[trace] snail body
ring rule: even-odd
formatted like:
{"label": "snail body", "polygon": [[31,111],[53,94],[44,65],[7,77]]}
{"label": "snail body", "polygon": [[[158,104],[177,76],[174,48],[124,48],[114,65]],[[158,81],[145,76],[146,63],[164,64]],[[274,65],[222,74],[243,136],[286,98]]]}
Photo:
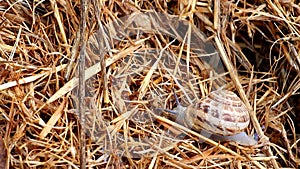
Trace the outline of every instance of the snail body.
{"label": "snail body", "polygon": [[[246,138],[247,136],[243,131],[247,128],[250,122],[249,114],[245,105],[239,97],[234,93],[230,91],[224,90],[217,90],[212,92],[207,96],[199,101],[195,104],[184,107],[180,104],[176,95],[174,91],[176,101],[178,105],[174,110],[164,110],[176,115],[179,123],[198,132],[202,132],[204,131],[217,136],[218,140],[230,140],[237,141],[242,144],[249,145],[256,144],[256,141],[252,138],[248,136],[250,138]],[[242,140],[245,139],[245,141]]]}

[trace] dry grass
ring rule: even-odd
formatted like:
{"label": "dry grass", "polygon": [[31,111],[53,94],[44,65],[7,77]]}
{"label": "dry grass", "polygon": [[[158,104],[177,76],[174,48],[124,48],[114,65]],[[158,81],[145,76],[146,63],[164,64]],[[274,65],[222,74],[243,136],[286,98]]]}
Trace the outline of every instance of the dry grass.
{"label": "dry grass", "polygon": [[[58,1],[27,1],[17,2],[6,0],[0,2],[0,74],[0,151],[0,166],[11,168],[80,168],[80,133],[86,133],[86,166],[92,168],[275,168],[281,167],[296,169],[299,165],[299,116],[300,61],[299,53],[300,31],[299,5],[292,1],[213,1],[124,1],[98,1],[88,4],[87,25],[84,36],[87,40],[85,65],[86,93],[85,101],[87,110],[85,132],[80,127],[80,121],[78,113],[78,96],[77,87],[79,83],[77,67],[79,63],[80,39],[80,0]],[[251,123],[246,131],[249,136],[258,135],[259,144],[255,146],[244,146],[231,142],[219,143],[177,123],[175,118],[156,110],[161,107],[171,109],[176,106],[172,92],[174,88],[183,105],[187,106],[196,102],[213,90],[220,87],[237,92],[250,110]],[[212,49],[211,41],[219,52],[218,56],[203,49]],[[126,23],[122,23],[122,17],[128,17]],[[160,13],[173,15],[167,18]]]}

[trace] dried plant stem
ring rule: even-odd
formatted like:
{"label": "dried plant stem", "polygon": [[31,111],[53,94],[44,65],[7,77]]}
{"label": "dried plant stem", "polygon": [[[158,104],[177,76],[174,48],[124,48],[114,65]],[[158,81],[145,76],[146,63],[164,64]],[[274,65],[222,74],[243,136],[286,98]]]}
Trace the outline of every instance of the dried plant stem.
{"label": "dried plant stem", "polygon": [[[237,75],[236,70],[234,70],[234,68],[227,56],[224,49],[218,36],[216,36],[215,39],[217,46],[220,52],[220,55],[225,65],[228,70],[231,77],[242,99],[250,112],[249,113],[253,124],[257,132],[262,139],[262,140],[267,141],[268,141],[268,139],[264,134],[259,123],[255,114],[248,100],[240,82]],[[275,159],[271,159],[274,168],[279,168]],[[267,155],[269,156],[273,156],[273,154],[269,146],[268,149]]]}
{"label": "dried plant stem", "polygon": [[85,121],[85,50],[86,44],[85,39],[86,19],[86,11],[87,5],[86,0],[81,0],[81,8],[82,6],[81,12],[80,33],[80,44],[81,48],[80,48],[79,69],[79,95],[78,93],[79,99],[79,110],[80,130],[80,167],[81,169],[85,169],[86,167],[86,135],[85,130],[86,132]]}
{"label": "dried plant stem", "polygon": [[[106,37],[103,35],[105,35],[105,31],[104,30],[103,25],[100,18],[101,13],[100,12],[99,6],[94,0],[93,3],[95,10],[97,21],[98,22],[100,31],[98,32],[102,34],[102,36],[97,36],[100,47],[99,46],[100,52],[100,59],[102,79],[103,91],[103,97],[104,103],[109,103],[108,88],[108,83],[106,69],[105,53],[108,51],[109,43],[108,44]],[[105,43],[106,45],[106,46],[104,45]]]}
{"label": "dried plant stem", "polygon": [[[263,141],[269,141],[269,140],[264,134],[256,116],[244,91],[238,77],[237,73],[227,55],[219,37],[220,35],[220,28],[219,30],[220,24],[219,24],[220,19],[219,17],[220,5],[219,1],[215,0],[214,2],[215,2],[214,26],[217,30],[217,36],[214,37],[218,49],[220,53],[220,57],[221,57],[229,73],[231,78],[236,86],[237,89],[242,99],[246,105],[248,110],[250,111],[249,114],[253,124],[260,137],[261,137]],[[271,159],[274,168],[279,168],[277,163],[275,159]],[[273,156],[273,154],[270,148],[271,147],[268,147],[267,154],[269,156]]]}
{"label": "dried plant stem", "polygon": [[204,141],[212,145],[216,146],[225,151],[231,154],[236,156],[238,158],[242,159],[245,158],[230,149],[226,148],[225,146],[221,145],[218,143],[210,139],[205,137],[198,133],[183,126],[177,123],[163,117],[159,116],[155,114],[150,111],[150,112],[156,119],[166,123],[177,128],[182,130],[193,135],[198,137],[199,139]]}

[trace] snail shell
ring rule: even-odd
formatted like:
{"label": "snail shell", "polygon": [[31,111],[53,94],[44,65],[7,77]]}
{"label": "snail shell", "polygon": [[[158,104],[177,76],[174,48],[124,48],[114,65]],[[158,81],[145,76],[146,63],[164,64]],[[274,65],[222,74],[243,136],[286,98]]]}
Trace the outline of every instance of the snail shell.
{"label": "snail shell", "polygon": [[243,131],[248,126],[250,121],[249,114],[245,105],[238,96],[234,93],[230,91],[224,90],[217,90],[212,92],[206,97],[194,105],[191,105],[187,107],[184,113],[184,123],[188,126],[196,130],[200,130],[204,129],[209,132],[212,133],[226,136],[233,135],[237,134]]}
{"label": "snail shell", "polygon": [[175,93],[175,97],[178,105],[174,110],[165,110],[172,113],[177,114],[177,121],[185,126],[189,127],[198,132],[202,132],[203,130],[211,134],[221,136],[215,138],[220,138],[220,140],[230,140],[237,141],[242,144],[247,145],[253,145],[257,142],[249,136],[242,132],[249,125],[250,121],[249,114],[245,105],[239,97],[234,93],[230,91],[224,90],[217,90],[212,92],[207,96],[195,104],[184,107],[179,104],[178,99]]}

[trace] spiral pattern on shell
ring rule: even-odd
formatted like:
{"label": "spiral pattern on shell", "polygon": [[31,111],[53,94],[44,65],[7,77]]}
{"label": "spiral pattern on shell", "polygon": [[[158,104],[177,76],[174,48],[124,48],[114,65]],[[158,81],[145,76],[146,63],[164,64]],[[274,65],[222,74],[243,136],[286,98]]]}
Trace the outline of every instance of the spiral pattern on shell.
{"label": "spiral pattern on shell", "polygon": [[249,114],[245,105],[239,97],[234,93],[230,91],[224,90],[217,90],[210,93],[209,95],[202,99],[198,103],[189,106],[183,109],[177,109],[179,115],[183,118],[182,122],[184,125],[194,129],[196,131],[200,131],[205,130],[210,133],[215,134],[226,136],[229,136],[237,134],[243,131],[248,126],[250,121]]}

